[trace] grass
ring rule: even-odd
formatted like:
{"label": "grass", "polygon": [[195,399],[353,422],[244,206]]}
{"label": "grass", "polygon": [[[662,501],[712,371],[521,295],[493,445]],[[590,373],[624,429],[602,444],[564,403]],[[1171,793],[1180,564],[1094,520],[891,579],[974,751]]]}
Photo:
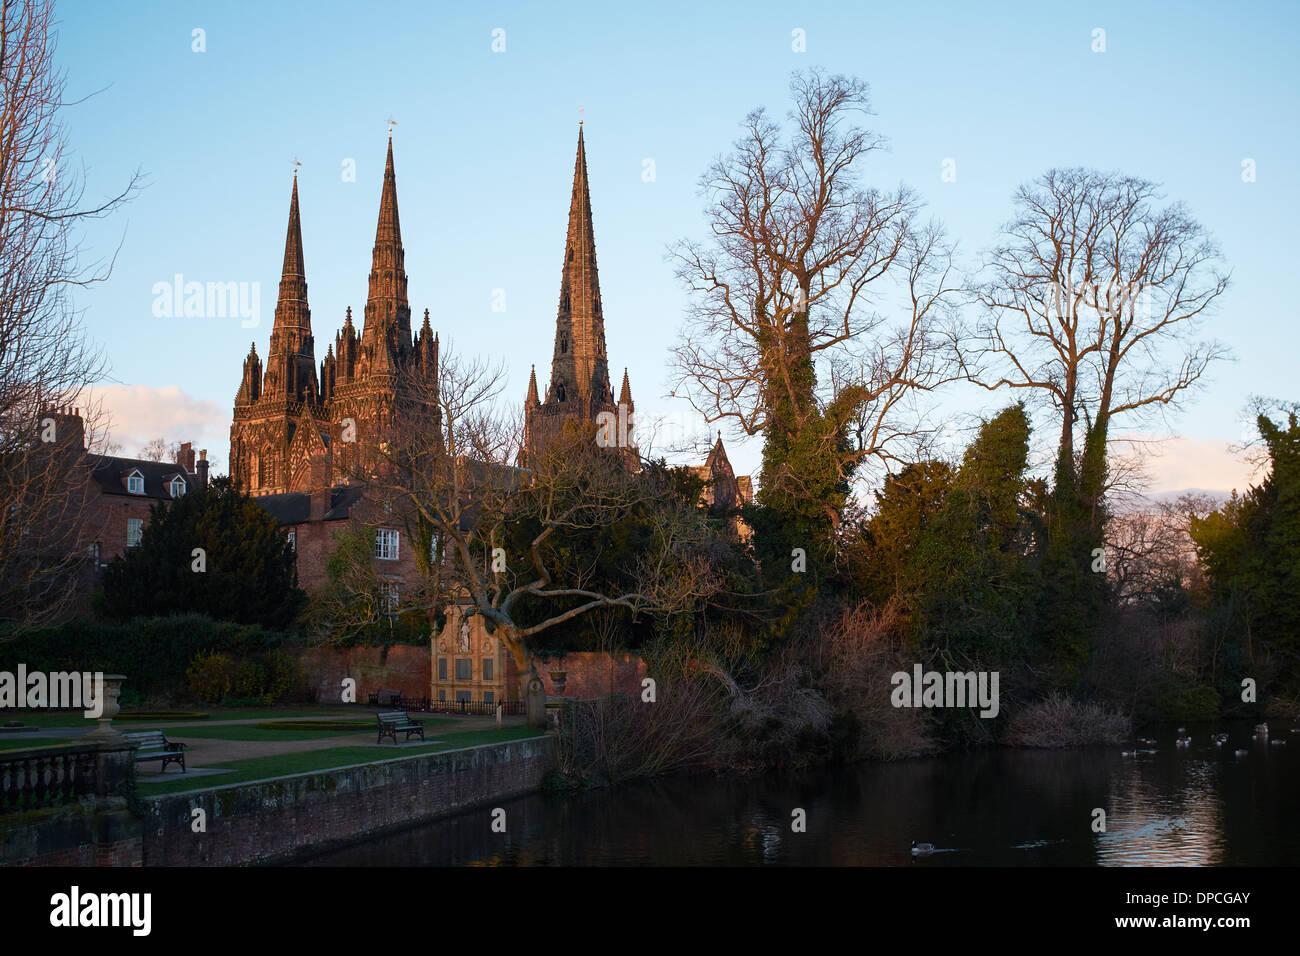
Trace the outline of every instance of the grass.
{"label": "grass", "polygon": [[[203,723],[225,720],[268,720],[292,717],[315,717],[326,718],[355,717],[360,720],[374,720],[373,709],[359,707],[354,705],[335,708],[254,708],[232,709],[211,708],[203,712],[208,716],[201,719]],[[25,725],[41,727],[82,727],[95,724],[93,720],[84,718],[82,711],[47,711],[35,712],[28,709],[0,709],[0,723],[13,719],[21,720]],[[136,719],[129,716],[119,715],[114,721],[114,727],[155,723],[163,719],[168,719],[170,723],[182,723],[186,721],[158,717]]]}
{"label": "grass", "polygon": [[508,728],[448,733],[435,742],[413,747],[395,747],[391,744],[343,747],[246,759],[210,765],[203,769],[224,769],[233,771],[219,775],[187,778],[177,773],[177,779],[164,782],[138,784],[141,796],[155,796],[346,766],[369,763],[401,757],[440,752],[474,746],[542,736],[544,732],[524,727]]}

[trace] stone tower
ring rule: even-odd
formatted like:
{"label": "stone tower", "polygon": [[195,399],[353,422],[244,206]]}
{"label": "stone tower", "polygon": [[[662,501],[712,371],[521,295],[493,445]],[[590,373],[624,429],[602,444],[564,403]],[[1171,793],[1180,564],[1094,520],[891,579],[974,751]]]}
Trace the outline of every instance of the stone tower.
{"label": "stone tower", "polygon": [[317,377],[305,269],[296,172],[293,184],[282,271],[272,331],[265,366],[256,354],[255,343],[244,363],[243,378],[235,402],[231,434],[231,474],[245,487],[268,493],[290,491],[296,477],[291,451],[303,420],[319,417],[324,413]]}
{"label": "stone tower", "polygon": [[573,421],[612,425],[601,433],[608,438],[608,445],[634,464],[638,453],[631,441],[632,402],[626,369],[619,398],[615,403],[609,373],[583,130],[580,124],[562,271],[550,381],[543,400],[539,395],[534,368],[531,374],[525,408],[525,439],[520,459],[526,464],[535,462],[568,422]]}

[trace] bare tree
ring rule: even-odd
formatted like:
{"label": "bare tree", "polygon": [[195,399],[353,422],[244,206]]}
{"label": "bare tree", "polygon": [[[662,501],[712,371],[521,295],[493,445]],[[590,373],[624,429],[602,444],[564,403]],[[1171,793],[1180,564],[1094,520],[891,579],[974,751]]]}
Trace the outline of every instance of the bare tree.
{"label": "bare tree", "polygon": [[[1074,469],[1088,432],[1103,458],[1113,421],[1131,419],[1177,404],[1226,350],[1216,343],[1195,340],[1200,322],[1227,286],[1228,276],[1218,270],[1219,247],[1180,203],[1161,207],[1157,184],[1117,173],[1073,168],[1052,170],[1015,192],[1015,212],[971,292],[984,314],[957,344],[965,376],[985,388],[1025,390],[1053,409],[1059,420],[1058,467]],[[1104,461],[1079,470],[1077,492],[1092,509],[1095,535],[1106,481]]]}
{"label": "bare tree", "polygon": [[[711,530],[697,505],[674,495],[666,472],[650,466],[635,473],[597,445],[594,426],[571,428],[530,471],[515,466],[521,431],[517,413],[503,411],[497,402],[505,379],[500,368],[479,360],[465,360],[444,346],[437,391],[420,381],[411,382],[412,393],[426,389],[425,401],[437,403],[441,427],[406,427],[381,449],[374,469],[356,478],[366,483],[376,504],[389,516],[402,516],[424,555],[429,555],[429,585],[422,600],[431,617],[453,598],[465,599],[514,658],[530,725],[545,725],[545,692],[533,661],[536,635],[596,609],[623,608],[635,614],[668,615],[686,613],[716,587],[707,558]],[[634,515],[645,524],[648,544],[633,567],[624,569],[628,585],[612,591],[595,576],[594,556],[563,546],[564,536],[597,531]]]}
{"label": "bare tree", "polygon": [[161,436],[152,440],[138,450],[137,458],[158,462],[170,462],[178,460],[180,449],[180,443],[175,441],[169,441]]}
{"label": "bare tree", "polygon": [[70,578],[84,558],[79,527],[84,519],[89,471],[84,465],[84,431],[58,409],[81,405],[94,442],[97,416],[83,396],[88,385],[103,375],[103,354],[87,340],[71,300],[74,288],[105,279],[112,264],[83,264],[77,230],[86,220],[102,217],[125,202],[139,185],[136,175],[119,194],[100,203],[83,204],[84,178],[72,169],[65,131],[57,118],[64,101],[65,74],[56,66],[52,0],[0,0],[0,591],[0,615],[21,628],[60,617],[76,594]]}
{"label": "bare tree", "polygon": [[[838,525],[842,503],[823,490],[850,479],[866,460],[896,461],[910,441],[925,433],[908,401],[944,381],[944,357],[936,326],[950,293],[951,252],[937,223],[918,222],[919,201],[906,187],[883,191],[861,185],[861,166],[885,142],[878,134],[854,123],[871,112],[865,82],[816,72],[793,76],[789,134],[761,108],[749,114],[731,154],[718,159],[700,181],[713,238],[707,245],[684,240],[671,250],[678,277],[694,296],[676,356],[680,382],[693,406],[710,422],[725,421],[744,435],[764,434],[766,443],[761,498],[775,504],[783,496],[815,496],[833,527]],[[797,443],[815,448],[814,459],[830,463],[830,473],[815,480],[779,448]]]}

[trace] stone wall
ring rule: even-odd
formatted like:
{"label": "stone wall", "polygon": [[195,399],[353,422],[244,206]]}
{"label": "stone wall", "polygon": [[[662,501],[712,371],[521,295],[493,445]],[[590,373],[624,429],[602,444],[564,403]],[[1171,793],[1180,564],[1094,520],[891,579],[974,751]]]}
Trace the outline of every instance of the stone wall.
{"label": "stone wall", "polygon": [[[365,765],[143,799],[145,809],[143,859],[146,866],[217,866],[285,862],[309,848],[320,849],[538,790],[555,763],[554,740],[548,736],[435,754],[398,758]],[[195,808],[206,811],[206,833],[195,833],[191,827]]]}

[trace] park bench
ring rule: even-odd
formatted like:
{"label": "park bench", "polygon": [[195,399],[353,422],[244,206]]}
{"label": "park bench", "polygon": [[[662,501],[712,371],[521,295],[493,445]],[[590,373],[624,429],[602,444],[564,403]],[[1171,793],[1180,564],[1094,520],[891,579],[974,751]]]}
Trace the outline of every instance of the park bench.
{"label": "park bench", "polygon": [[163,731],[152,731],[148,732],[130,733],[123,735],[136,746],[135,761],[161,760],[161,772],[165,772],[167,765],[174,762],[179,764],[183,773],[187,772],[183,752],[186,746],[184,743],[167,741]]}
{"label": "park bench", "polygon": [[396,736],[397,732],[405,732],[407,742],[413,734],[417,734],[422,741],[424,740],[424,727],[422,722],[411,718],[407,713],[400,711],[382,712],[377,715],[378,725],[378,736],[377,743],[382,743],[384,736],[391,736],[396,746]]}

